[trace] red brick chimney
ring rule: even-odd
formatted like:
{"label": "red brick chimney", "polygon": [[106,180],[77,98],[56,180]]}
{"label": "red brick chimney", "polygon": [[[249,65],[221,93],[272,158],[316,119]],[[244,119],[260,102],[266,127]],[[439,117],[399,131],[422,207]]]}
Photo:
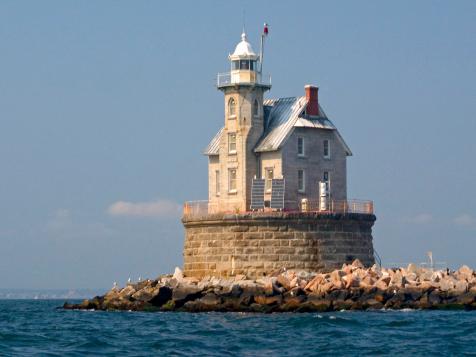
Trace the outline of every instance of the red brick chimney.
{"label": "red brick chimney", "polygon": [[306,109],[306,114],[312,116],[318,116],[319,114],[318,93],[318,87],[311,85],[306,85],[305,88],[305,93],[307,101],[308,101]]}

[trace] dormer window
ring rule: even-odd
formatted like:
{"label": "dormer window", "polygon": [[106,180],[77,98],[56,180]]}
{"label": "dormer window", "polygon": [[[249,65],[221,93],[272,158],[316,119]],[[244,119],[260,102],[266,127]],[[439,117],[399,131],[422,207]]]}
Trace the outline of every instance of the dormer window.
{"label": "dormer window", "polygon": [[228,102],[228,114],[229,118],[233,118],[236,117],[236,106],[234,98],[230,98]]}
{"label": "dormer window", "polygon": [[255,99],[253,106],[253,114],[254,116],[258,116],[259,114],[259,104],[257,100]]}

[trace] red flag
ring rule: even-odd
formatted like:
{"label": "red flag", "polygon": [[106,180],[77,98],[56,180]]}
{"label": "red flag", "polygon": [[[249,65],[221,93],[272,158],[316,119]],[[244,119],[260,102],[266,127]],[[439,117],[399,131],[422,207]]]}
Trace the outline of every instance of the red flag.
{"label": "red flag", "polygon": [[268,34],[268,30],[269,32],[268,28],[268,24],[266,23],[264,23],[264,29],[263,31],[265,36],[269,35]]}

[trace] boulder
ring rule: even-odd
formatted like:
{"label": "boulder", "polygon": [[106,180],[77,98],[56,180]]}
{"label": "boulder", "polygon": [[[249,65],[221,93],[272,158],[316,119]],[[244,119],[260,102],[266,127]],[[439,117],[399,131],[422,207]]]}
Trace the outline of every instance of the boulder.
{"label": "boulder", "polygon": [[136,289],[131,285],[127,285],[126,287],[119,291],[118,296],[118,298],[125,299],[129,299],[136,291]]}
{"label": "boulder", "polygon": [[319,295],[316,295],[312,293],[307,296],[309,297],[308,298],[306,302],[305,302],[301,305],[301,309],[305,311],[315,311],[322,312],[331,310],[331,308],[332,302],[328,299],[323,298]]}
{"label": "boulder", "polygon": [[198,299],[203,296],[203,291],[199,288],[195,286],[191,285],[180,285],[173,289],[172,295],[172,299],[174,302],[175,306],[179,308],[189,301]]}
{"label": "boulder", "polygon": [[161,307],[170,300],[172,299],[172,294],[173,296],[172,289],[166,286],[162,286],[155,290],[155,295],[148,302],[154,306]]}
{"label": "boulder", "polygon": [[465,279],[468,281],[472,279],[474,271],[472,269],[465,265],[463,265],[458,269],[456,273],[459,278]]}
{"label": "boulder", "polygon": [[[285,288],[286,290],[290,290],[292,286],[293,287],[294,287],[291,282],[286,276],[282,275],[278,275],[276,279],[277,279],[277,283],[281,286]],[[296,280],[297,282],[297,277]]]}
{"label": "boulder", "polygon": [[390,286],[402,287],[404,283],[402,272],[401,274],[400,270],[397,270],[393,275],[391,279]]}
{"label": "boulder", "polygon": [[439,286],[441,291],[449,291],[454,289],[455,285],[453,279],[449,277],[446,277],[439,281]]}
{"label": "boulder", "polygon": [[470,291],[466,293],[458,295],[456,301],[460,304],[468,306],[474,303],[476,299],[476,293]]}
{"label": "boulder", "polygon": [[265,277],[265,278],[258,279],[256,282],[261,288],[265,294],[270,296],[273,295],[274,291],[274,286],[276,279],[276,278]]}
{"label": "boulder", "polygon": [[144,287],[143,289],[139,290],[132,295],[131,298],[135,300],[146,302],[150,301],[154,296],[156,294],[156,290],[158,290],[158,289],[151,287]]}
{"label": "boulder", "polygon": [[352,263],[351,266],[354,268],[359,268],[363,269],[364,267],[364,266],[359,259],[355,259]]}
{"label": "boulder", "polygon": [[430,306],[435,306],[440,304],[441,302],[440,294],[439,290],[434,290],[428,294],[428,302]]}
{"label": "boulder", "polygon": [[282,295],[269,296],[263,295],[258,295],[254,296],[254,302],[261,305],[279,305],[282,303],[283,299]]}
{"label": "boulder", "polygon": [[359,278],[354,276],[353,274],[349,274],[345,276],[342,279],[345,284],[345,288],[348,289],[354,287],[359,287],[360,283]]}
{"label": "boulder", "polygon": [[322,274],[318,274],[305,286],[305,290],[313,291],[317,290],[317,286],[326,282],[326,281],[323,275]]}
{"label": "boulder", "polygon": [[177,280],[178,282],[182,281],[184,277],[183,272],[179,267],[175,267],[175,272],[174,270],[173,278]]}
{"label": "boulder", "polygon": [[366,276],[360,280],[360,282],[359,286],[364,288],[368,288],[374,286],[375,282],[376,282],[375,279],[368,275]]}
{"label": "boulder", "polygon": [[464,293],[468,291],[468,283],[464,280],[456,280],[454,283],[454,291],[460,294]]}
{"label": "boulder", "polygon": [[392,279],[388,276],[380,278],[377,282],[375,282],[374,286],[381,290],[386,290],[388,287],[391,280]]}
{"label": "boulder", "polygon": [[335,270],[330,273],[330,281],[335,284],[342,281],[342,277],[346,275],[342,270]]}
{"label": "boulder", "polygon": [[222,300],[220,297],[212,293],[207,293],[206,295],[199,299],[197,300],[202,304],[208,306],[218,306],[220,303],[221,305]]}

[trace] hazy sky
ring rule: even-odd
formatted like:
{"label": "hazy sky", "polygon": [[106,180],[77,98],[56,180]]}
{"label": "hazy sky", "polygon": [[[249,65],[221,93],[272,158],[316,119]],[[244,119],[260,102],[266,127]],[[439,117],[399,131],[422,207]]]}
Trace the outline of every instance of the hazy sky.
{"label": "hazy sky", "polygon": [[245,8],[248,37],[256,49],[264,20],[270,24],[264,69],[273,75],[273,87],[267,97],[303,96],[305,83],[320,86],[320,102],[355,154],[348,161],[349,198],[374,199],[377,219],[374,231],[374,245],[385,263],[423,262],[427,251],[432,250],[436,260],[455,267],[464,263],[476,267],[476,1],[256,2],[252,1],[174,2],[142,1],[4,1],[0,2],[0,271],[2,288],[49,288],[110,287],[115,280],[122,284],[130,277],[154,277],[182,264],[183,229],[179,219],[182,201],[207,198],[207,159],[200,153],[223,122],[223,96],[214,86],[215,74],[228,69],[227,55],[239,41]]}

